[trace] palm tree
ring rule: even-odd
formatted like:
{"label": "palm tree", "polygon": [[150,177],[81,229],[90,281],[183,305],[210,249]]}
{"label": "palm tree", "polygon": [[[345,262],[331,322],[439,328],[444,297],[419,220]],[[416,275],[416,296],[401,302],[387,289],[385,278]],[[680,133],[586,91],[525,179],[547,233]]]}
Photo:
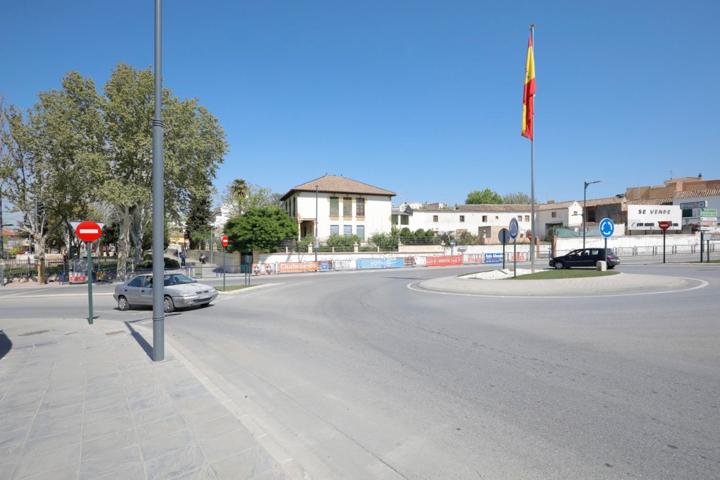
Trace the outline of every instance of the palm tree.
{"label": "palm tree", "polygon": [[243,179],[238,178],[238,179],[233,180],[229,188],[231,194],[234,199],[239,203],[248,193],[248,187],[247,182]]}

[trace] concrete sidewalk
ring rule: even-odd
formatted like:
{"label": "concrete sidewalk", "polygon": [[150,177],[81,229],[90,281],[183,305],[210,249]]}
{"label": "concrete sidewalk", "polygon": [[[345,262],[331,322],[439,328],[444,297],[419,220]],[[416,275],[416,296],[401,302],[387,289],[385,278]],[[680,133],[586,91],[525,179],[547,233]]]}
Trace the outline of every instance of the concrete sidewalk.
{"label": "concrete sidewalk", "polygon": [[0,334],[0,479],[177,479],[286,479],[287,467],[278,463],[248,430],[193,374],[181,361],[168,352],[166,362],[153,363],[148,356],[149,345],[129,324],[104,322],[89,325],[83,320],[2,320]]}

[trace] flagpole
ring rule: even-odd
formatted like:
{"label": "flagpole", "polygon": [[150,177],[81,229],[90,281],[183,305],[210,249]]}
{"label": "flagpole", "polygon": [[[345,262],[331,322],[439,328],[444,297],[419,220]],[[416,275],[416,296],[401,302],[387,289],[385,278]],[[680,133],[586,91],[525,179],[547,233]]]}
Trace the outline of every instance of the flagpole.
{"label": "flagpole", "polygon": [[[531,140],[530,158],[531,188],[531,232],[532,236],[530,244],[530,252],[531,272],[535,273],[535,248],[536,242],[535,213],[535,190],[534,167],[534,110],[533,113],[533,134]],[[534,32],[535,24],[530,24],[530,33],[533,49],[533,55],[534,53]]]}

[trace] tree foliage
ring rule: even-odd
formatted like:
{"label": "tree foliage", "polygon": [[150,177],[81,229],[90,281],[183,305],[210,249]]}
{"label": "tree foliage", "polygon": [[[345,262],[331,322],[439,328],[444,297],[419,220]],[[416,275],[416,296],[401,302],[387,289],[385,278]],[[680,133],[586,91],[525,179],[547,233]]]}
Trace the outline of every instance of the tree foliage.
{"label": "tree foliage", "polygon": [[281,194],[273,193],[270,189],[257,185],[248,183],[243,179],[238,178],[232,181],[228,186],[223,197],[223,204],[230,207],[232,216],[241,215],[251,209],[265,207],[279,207]]}
{"label": "tree foliage", "polygon": [[513,193],[509,193],[503,196],[503,202],[501,203],[508,204],[531,204],[531,199],[529,195],[523,192],[515,192]]}
{"label": "tree foliage", "polygon": [[244,214],[232,217],[225,226],[225,232],[228,236],[230,251],[271,251],[278,247],[282,241],[297,236],[297,225],[284,211],[277,207],[260,207],[247,210]]}
{"label": "tree foliage", "polygon": [[208,240],[211,232],[212,210],[212,202],[209,193],[204,195],[192,195],[190,202],[190,208],[186,222],[186,232],[190,240],[190,249],[197,249],[201,243]]}
{"label": "tree foliage", "polygon": [[486,187],[483,191],[476,191],[470,192],[467,196],[465,204],[499,204],[503,203],[503,197],[496,192]]}

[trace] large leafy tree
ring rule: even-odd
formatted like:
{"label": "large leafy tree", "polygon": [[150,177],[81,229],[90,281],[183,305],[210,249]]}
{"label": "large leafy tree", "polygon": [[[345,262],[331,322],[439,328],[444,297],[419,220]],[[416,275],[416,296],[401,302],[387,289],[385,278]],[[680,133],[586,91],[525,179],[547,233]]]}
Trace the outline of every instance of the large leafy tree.
{"label": "large leafy tree", "polygon": [[499,194],[488,188],[483,189],[485,190],[480,191],[476,191],[470,192],[467,196],[465,204],[499,204],[503,203],[503,197]]}
{"label": "large leafy tree", "polygon": [[[151,120],[154,114],[153,95],[153,76],[150,70],[137,70],[120,63],[105,86],[106,102],[104,112],[107,134],[106,138],[108,174],[103,189],[105,200],[116,207],[118,214],[118,276],[124,276],[128,256],[130,252],[131,231],[136,254],[142,250],[143,233],[149,224],[151,213],[151,176],[152,172],[151,137]],[[204,194],[209,179],[214,177],[227,149],[224,132],[216,118],[195,100],[182,100],[173,96],[169,90],[163,92],[163,117],[165,124],[164,150],[165,160],[165,210],[168,218],[178,221],[189,212],[191,196]]]}
{"label": "large leafy tree", "polygon": [[278,247],[283,240],[295,237],[297,233],[297,225],[284,211],[277,207],[260,207],[250,209],[243,214],[229,219],[225,227],[225,233],[229,236],[230,251],[270,251]]}

